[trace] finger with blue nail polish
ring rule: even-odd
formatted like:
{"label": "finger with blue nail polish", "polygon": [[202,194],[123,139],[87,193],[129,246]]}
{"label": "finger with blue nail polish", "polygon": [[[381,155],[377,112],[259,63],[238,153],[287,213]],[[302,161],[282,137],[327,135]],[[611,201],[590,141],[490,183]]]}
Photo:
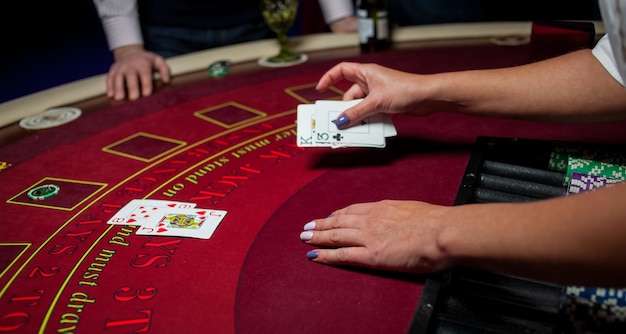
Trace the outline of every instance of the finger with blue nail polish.
{"label": "finger with blue nail polish", "polygon": [[339,129],[343,129],[345,128],[349,125],[350,121],[349,117],[347,115],[343,114],[341,114],[335,121],[334,123],[337,127]]}
{"label": "finger with blue nail polish", "polygon": [[317,250],[307,251],[306,255],[309,260],[313,260],[317,258],[319,256],[319,252]]}

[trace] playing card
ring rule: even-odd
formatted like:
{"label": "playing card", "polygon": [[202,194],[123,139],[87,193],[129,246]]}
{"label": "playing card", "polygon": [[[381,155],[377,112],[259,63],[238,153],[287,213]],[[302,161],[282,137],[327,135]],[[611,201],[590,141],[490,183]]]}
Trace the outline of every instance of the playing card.
{"label": "playing card", "polygon": [[149,221],[160,208],[170,208],[172,209],[177,208],[182,209],[189,208],[193,208],[197,205],[193,203],[162,200],[144,199],[135,199],[132,200],[119,210],[113,217],[108,220],[107,224],[126,225],[141,225]]}
{"label": "playing card", "polygon": [[330,143],[330,146],[336,148],[350,146],[373,147],[385,147],[385,139],[383,114],[375,114],[361,121],[361,124],[352,126],[346,129],[339,130],[334,123],[338,115],[348,108],[360,102],[362,99],[349,101],[331,101],[321,100],[316,102],[316,107],[314,137],[315,142],[320,144]]}
{"label": "playing card", "polygon": [[397,130],[389,114],[383,114],[383,129],[384,137],[386,137],[384,138],[393,137],[397,135]]}
{"label": "playing card", "polygon": [[309,104],[302,104],[298,106],[297,113],[297,145],[301,147],[330,147],[335,148],[352,146],[367,147],[385,147],[385,138],[389,137],[396,136],[397,132],[391,118],[388,114],[377,114],[370,117],[365,120],[361,124],[342,130],[338,130],[334,122],[337,116],[346,109],[361,102],[362,99],[348,101],[322,100],[317,101],[315,105]]}
{"label": "playing card", "polygon": [[175,236],[182,237],[188,237],[204,239],[210,238],[226,214],[227,211],[195,208],[189,209],[178,209],[160,208],[156,214],[160,217],[152,224],[144,225],[139,228],[135,234],[140,235]]}
{"label": "playing card", "polygon": [[311,147],[315,145],[313,138],[313,129],[315,125],[315,120],[314,116],[315,112],[315,105],[311,104],[302,104],[298,105],[297,112],[297,145],[301,147]]}

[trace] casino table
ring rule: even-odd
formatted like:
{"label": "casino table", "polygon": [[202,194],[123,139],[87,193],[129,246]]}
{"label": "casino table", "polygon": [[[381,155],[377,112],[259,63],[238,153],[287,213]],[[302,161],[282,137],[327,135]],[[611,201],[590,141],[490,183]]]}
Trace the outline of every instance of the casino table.
{"label": "casino table", "polygon": [[[103,75],[5,103],[0,108],[3,119],[0,171],[2,225],[0,236],[0,331],[15,333],[54,332],[167,333],[408,333],[428,276],[315,264],[306,259],[307,246],[298,237],[305,223],[353,203],[389,199],[422,201],[452,206],[477,137],[485,136],[609,144],[626,144],[623,122],[588,124],[557,124],[463,116],[444,112],[420,118],[398,115],[392,116],[399,135],[388,139],[386,148],[304,148],[296,146],[296,106],[322,99],[339,99],[350,84],[341,81],[325,92],[314,91],[315,84],[324,71],[340,61],[371,62],[421,74],[518,65],[531,62],[533,43],[494,43],[494,36],[529,36],[529,22],[443,25],[395,29],[393,47],[382,52],[360,53],[354,35],[319,34],[293,38],[295,48],[310,55],[307,63],[285,68],[260,68],[255,60],[276,50],[275,40],[252,42],[170,59],[175,76],[173,84],[159,87],[154,95],[130,102],[111,102],[104,97]],[[197,207],[228,211],[210,239],[136,235],[137,226],[109,225],[106,220],[132,199],[157,199],[197,203]],[[82,116],[73,122],[40,131],[24,131],[15,122],[54,106],[73,106],[82,110]],[[26,196],[36,186],[53,183],[61,187],[58,195],[40,201]],[[218,78],[208,76],[207,64],[224,59],[232,62],[228,75]]]}

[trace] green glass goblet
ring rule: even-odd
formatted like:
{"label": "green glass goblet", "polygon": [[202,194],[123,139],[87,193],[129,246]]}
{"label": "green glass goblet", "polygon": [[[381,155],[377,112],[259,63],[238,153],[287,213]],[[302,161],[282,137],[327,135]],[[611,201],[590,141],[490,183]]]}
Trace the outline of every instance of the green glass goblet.
{"label": "green glass goblet", "polygon": [[261,9],[265,21],[272,30],[277,34],[280,50],[278,54],[267,58],[268,63],[287,63],[297,61],[301,59],[302,55],[291,51],[288,46],[289,39],[286,32],[292,27],[296,18],[298,7],[298,0],[261,0]]}

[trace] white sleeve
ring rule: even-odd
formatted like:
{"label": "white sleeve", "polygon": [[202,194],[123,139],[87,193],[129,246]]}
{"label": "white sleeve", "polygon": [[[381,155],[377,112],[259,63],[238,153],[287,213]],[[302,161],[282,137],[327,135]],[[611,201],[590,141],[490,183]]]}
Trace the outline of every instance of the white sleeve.
{"label": "white sleeve", "polygon": [[93,0],[104,29],[109,49],[112,50],[125,45],[143,44],[143,39],[141,33],[137,8],[137,2],[134,0]]}
{"label": "white sleeve", "polygon": [[626,33],[626,1],[616,0],[604,0],[598,2],[605,27],[606,33],[593,49],[592,52],[614,78],[624,86],[626,76],[626,40],[624,37]]}
{"label": "white sleeve", "polygon": [[351,0],[318,0],[326,23],[329,24],[340,19],[354,15],[354,10],[353,5]]}
{"label": "white sleeve", "polygon": [[616,80],[621,84],[624,85],[624,81],[621,75],[617,66],[615,58],[608,37],[608,35],[604,35],[598,42],[594,48],[592,49],[592,53],[612,76]]}

